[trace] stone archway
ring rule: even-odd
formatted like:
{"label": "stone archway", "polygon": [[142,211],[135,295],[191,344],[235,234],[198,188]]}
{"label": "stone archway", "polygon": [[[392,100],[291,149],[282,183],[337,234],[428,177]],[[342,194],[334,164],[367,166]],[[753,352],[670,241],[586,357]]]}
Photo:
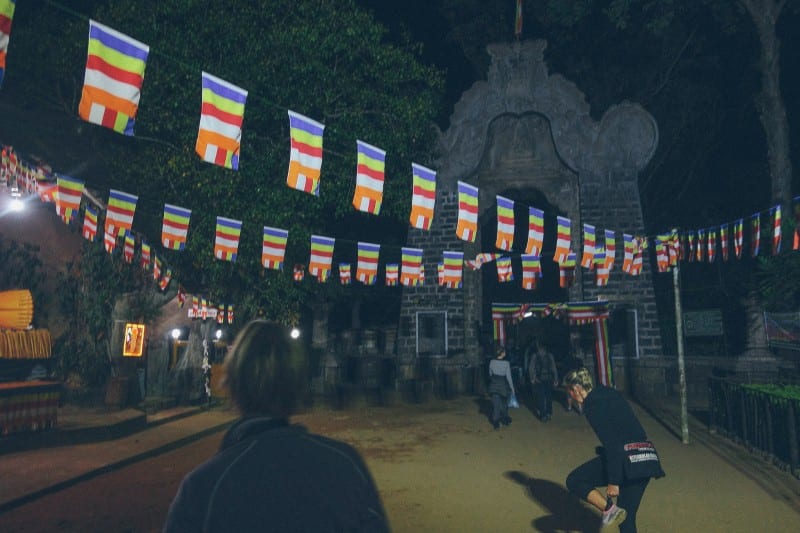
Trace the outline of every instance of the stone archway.
{"label": "stone archway", "polygon": [[[572,220],[572,249],[579,252],[582,221],[619,232],[617,262],[621,264],[621,233],[643,235],[644,227],[638,189],[638,175],[653,155],[658,143],[658,127],[652,116],[638,104],[624,102],[607,109],[599,120],[592,119],[587,101],[576,85],[557,74],[550,75],[544,59],[545,41],[530,41],[488,46],[492,60],[486,81],[479,81],[463,94],[453,113],[449,127],[440,137],[438,145],[439,156],[432,167],[437,169],[437,204],[432,231],[409,230],[408,245],[424,249],[424,264],[436,265],[444,250],[463,250],[466,257],[491,250],[479,250],[480,242],[466,244],[456,238],[457,204],[457,181],[464,181],[480,187],[479,208],[484,219],[500,191],[540,190],[548,202]],[[420,309],[446,309],[448,343],[459,356],[459,362],[478,363],[481,358],[479,339],[481,316],[481,294],[479,278],[465,271],[463,291],[438,287],[430,273],[425,287],[404,289],[398,343],[398,357],[406,360],[414,358],[413,314]],[[609,299],[614,305],[638,310],[640,334],[648,337],[640,344],[642,356],[661,355],[661,345],[649,261],[641,275],[636,277],[619,274],[619,265],[609,284],[601,290],[593,285],[594,276],[579,276],[568,297],[573,300]]]}

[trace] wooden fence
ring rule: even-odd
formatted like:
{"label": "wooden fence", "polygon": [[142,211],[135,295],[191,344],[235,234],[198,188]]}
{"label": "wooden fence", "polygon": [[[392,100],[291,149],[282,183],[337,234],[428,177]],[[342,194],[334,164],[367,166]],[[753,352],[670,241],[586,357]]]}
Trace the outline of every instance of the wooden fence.
{"label": "wooden fence", "polygon": [[800,421],[800,400],[784,398],[776,395],[750,388],[745,384],[730,379],[711,377],[709,381],[709,430],[717,432],[743,445],[753,453],[757,453],[778,466],[788,470],[796,477],[800,477],[798,466],[798,448]]}

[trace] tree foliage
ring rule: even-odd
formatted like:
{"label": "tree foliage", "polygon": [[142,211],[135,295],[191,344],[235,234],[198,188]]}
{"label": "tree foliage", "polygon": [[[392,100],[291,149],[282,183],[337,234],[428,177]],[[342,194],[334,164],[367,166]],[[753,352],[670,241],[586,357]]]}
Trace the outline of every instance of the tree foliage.
{"label": "tree foliage", "polygon": [[[258,313],[288,320],[319,299],[336,300],[348,296],[335,283],[291,282],[292,264],[306,264],[311,233],[337,238],[335,261],[354,261],[358,239],[382,244],[382,261],[399,260],[410,204],[411,161],[427,164],[433,144],[432,120],[441,95],[441,74],[418,61],[419,50],[412,45],[396,46],[386,43],[384,30],[350,0],[320,0],[301,2],[290,0],[228,2],[221,0],[127,0],[110,2],[83,1],[71,10],[50,1],[34,7],[18,6],[14,40],[16,57],[32,53],[27,81],[52,106],[74,115],[82,82],[88,24],[84,18],[62,16],[83,9],[82,13],[151,46],[133,139],[84,123],[76,123],[76,131],[95,147],[95,156],[108,175],[87,177],[87,185],[101,192],[113,187],[139,196],[133,228],[154,244],[159,241],[164,202],[192,209],[187,248],[181,253],[154,248],[190,293],[203,294],[218,302],[235,302],[240,320]],[[201,70],[249,90],[244,118],[240,170],[235,172],[202,162],[194,152],[199,119]],[[288,108],[326,124],[320,197],[289,189],[285,183],[289,154]],[[378,217],[355,212],[350,204],[355,180],[356,138],[387,150],[386,178],[382,211]],[[262,229],[265,224],[290,230],[285,272],[266,271],[260,266]],[[213,239],[217,215],[244,221],[236,263],[213,259]]]}

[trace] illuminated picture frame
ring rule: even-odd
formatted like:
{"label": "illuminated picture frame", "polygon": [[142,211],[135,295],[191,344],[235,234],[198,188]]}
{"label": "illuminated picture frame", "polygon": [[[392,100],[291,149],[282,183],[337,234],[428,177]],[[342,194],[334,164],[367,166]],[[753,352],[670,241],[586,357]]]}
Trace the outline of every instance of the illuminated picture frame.
{"label": "illuminated picture frame", "polygon": [[145,332],[145,324],[126,323],[125,328],[125,332],[123,342],[123,357],[141,357],[143,353],[144,338]]}

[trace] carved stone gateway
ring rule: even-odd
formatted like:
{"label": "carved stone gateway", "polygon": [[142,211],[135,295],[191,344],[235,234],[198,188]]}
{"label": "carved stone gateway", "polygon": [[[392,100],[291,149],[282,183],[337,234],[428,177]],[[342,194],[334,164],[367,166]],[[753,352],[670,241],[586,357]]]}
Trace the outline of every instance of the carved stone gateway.
{"label": "carved stone gateway", "polygon": [[[583,222],[617,232],[617,260],[607,287],[595,287],[595,274],[577,272],[577,280],[567,295],[570,301],[609,300],[614,310],[636,315],[639,353],[627,354],[644,358],[661,355],[661,343],[649,261],[645,260],[642,274],[634,277],[621,272],[622,234],[645,235],[637,180],[639,173],[654,155],[658,141],[658,127],[653,117],[638,104],[625,102],[609,108],[598,121],[592,119],[587,101],[575,84],[556,74],[549,74],[544,59],[545,42],[540,40],[488,46],[492,60],[486,81],[479,81],[463,94],[454,111],[449,129],[440,136],[438,148],[436,213],[431,231],[409,230],[408,246],[424,249],[424,264],[428,267],[425,286],[404,289],[397,349],[401,365],[417,358],[418,312],[446,311],[447,352],[436,365],[478,365],[482,360],[479,343],[481,326],[486,327],[486,302],[480,272],[464,271],[463,290],[439,288],[433,266],[441,260],[443,250],[463,250],[467,259],[479,252],[494,252],[494,247],[481,246],[481,229],[475,244],[458,240],[455,233],[457,218],[457,181],[464,181],[479,187],[479,224],[494,232],[495,194],[501,194],[523,204],[540,198],[546,205],[528,204],[541,209],[550,209],[572,220],[572,247],[580,255]],[[540,291],[521,291],[518,301],[542,302]],[[616,359],[614,367],[621,367],[624,359]],[[624,368],[615,368],[620,377]]]}

